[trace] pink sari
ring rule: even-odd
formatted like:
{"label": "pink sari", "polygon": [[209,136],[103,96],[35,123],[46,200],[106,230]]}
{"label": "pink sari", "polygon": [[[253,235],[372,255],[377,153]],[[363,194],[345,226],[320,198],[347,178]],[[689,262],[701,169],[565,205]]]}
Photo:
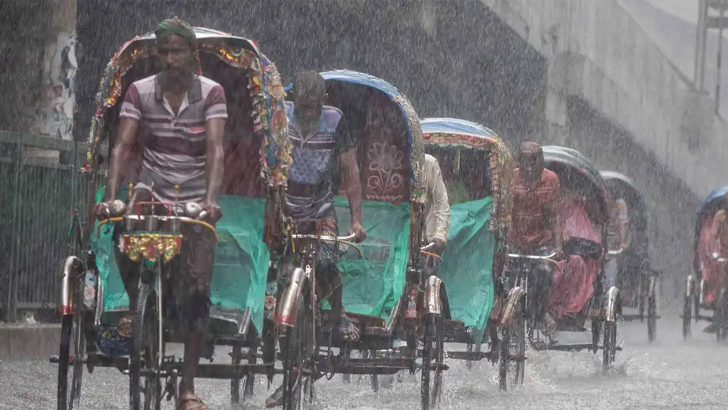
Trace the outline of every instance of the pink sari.
{"label": "pink sari", "polygon": [[714,302],[716,298],[716,294],[720,283],[722,264],[714,260],[710,254],[715,251],[718,252],[721,248],[720,238],[716,241],[715,248],[711,249],[710,241],[711,235],[712,217],[710,218],[702,218],[700,230],[700,241],[698,245],[698,253],[702,276],[705,282],[705,302],[710,303]]}
{"label": "pink sari", "polygon": [[[550,312],[560,318],[565,315],[577,313],[581,311],[594,293],[593,283],[601,268],[601,261],[576,255],[569,255],[568,263],[564,262],[559,263],[558,268],[554,272],[553,288],[550,303]],[[562,222],[562,231],[569,237],[581,238],[600,243],[600,239],[580,202],[574,199],[567,198],[563,201],[560,211]]]}

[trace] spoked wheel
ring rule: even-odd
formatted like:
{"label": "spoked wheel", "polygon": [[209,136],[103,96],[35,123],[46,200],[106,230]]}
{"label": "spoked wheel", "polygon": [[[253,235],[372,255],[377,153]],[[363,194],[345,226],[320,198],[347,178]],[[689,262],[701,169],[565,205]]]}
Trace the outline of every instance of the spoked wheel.
{"label": "spoked wheel", "polygon": [[507,391],[510,386],[512,388],[523,383],[525,369],[526,327],[524,313],[522,303],[518,303],[513,313],[513,318],[510,324],[505,327],[503,331],[503,339],[501,342],[501,348],[499,366],[499,380],[501,391]]}
{"label": "spoked wheel", "polygon": [[[255,380],[253,374],[248,374],[245,378],[244,390],[243,395],[243,400],[248,400],[253,396]],[[234,405],[240,403],[240,385],[241,379],[233,378],[231,381],[231,401]],[[233,345],[231,356],[232,356],[232,365],[240,365],[244,356],[240,344]],[[257,361],[257,347],[255,346],[249,348],[247,355],[249,364],[255,364]]]}
{"label": "spoked wheel", "polygon": [[63,315],[62,322],[58,369],[57,404],[58,410],[70,410],[79,408],[80,404],[83,370],[83,363],[86,351],[86,339],[84,335],[84,327],[82,299],[83,291],[83,282],[78,280],[74,295],[74,302],[75,310],[73,315]]}
{"label": "spoked wheel", "polygon": [[657,319],[656,296],[656,278],[652,276],[649,280],[649,285],[647,297],[647,315],[648,337],[648,341],[651,343],[655,341],[656,337],[656,323]]}
{"label": "spoked wheel", "polygon": [[444,368],[444,340],[442,318],[439,314],[429,313],[426,316],[426,323],[424,331],[421,376],[421,395],[422,409],[427,410],[434,408],[440,399],[442,384],[442,375]]}
{"label": "spoked wheel", "polygon": [[140,287],[132,330],[133,346],[129,368],[130,372],[130,401],[132,410],[160,410],[161,404],[162,388],[158,358],[160,354],[159,331],[159,323],[157,311],[157,294],[153,287],[145,284]]}
{"label": "spoked wheel", "polygon": [[603,368],[607,369],[609,365],[615,361],[616,357],[616,339],[617,331],[616,322],[612,321],[605,321],[603,324],[604,329],[603,362]]}
{"label": "spoked wheel", "polygon": [[299,410],[309,408],[313,405],[314,391],[314,380],[315,372],[313,359],[315,351],[315,342],[313,338],[313,309],[310,303],[304,303],[304,297],[298,299],[297,319],[295,327],[289,328],[282,345],[285,349],[283,383],[284,388],[283,403],[284,410]]}

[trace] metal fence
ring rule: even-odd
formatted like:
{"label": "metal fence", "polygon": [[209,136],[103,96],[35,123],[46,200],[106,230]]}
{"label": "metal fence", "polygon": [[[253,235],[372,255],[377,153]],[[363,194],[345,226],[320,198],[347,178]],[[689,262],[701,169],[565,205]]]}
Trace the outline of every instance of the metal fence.
{"label": "metal fence", "polygon": [[86,151],[86,144],[41,136],[0,131],[0,306],[5,322],[17,320],[19,311],[30,309],[53,309],[59,298],[62,260],[69,254],[68,235],[73,210],[87,211],[87,184],[78,171],[83,162]]}

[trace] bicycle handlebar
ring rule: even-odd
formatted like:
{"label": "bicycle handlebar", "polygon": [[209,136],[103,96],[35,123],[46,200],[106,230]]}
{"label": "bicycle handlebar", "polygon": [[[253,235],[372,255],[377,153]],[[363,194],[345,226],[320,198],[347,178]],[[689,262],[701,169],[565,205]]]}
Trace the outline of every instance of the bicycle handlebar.
{"label": "bicycle handlebar", "polygon": [[352,234],[345,236],[316,235],[314,234],[292,234],[291,237],[295,239],[316,239],[324,241],[332,242],[343,241],[347,241],[355,239],[356,235]]}
{"label": "bicycle handlebar", "polygon": [[557,254],[557,252],[555,252],[550,255],[545,256],[529,255],[512,254],[510,253],[506,255],[511,258],[518,259],[522,259],[543,260],[549,260],[554,258]]}
{"label": "bicycle handlebar", "polygon": [[615,251],[610,250],[608,251],[608,255],[612,256],[616,256],[622,253],[625,249],[626,248],[620,248],[619,250],[615,250]]}
{"label": "bicycle handlebar", "polygon": [[720,257],[720,254],[716,252],[713,252],[711,255],[713,259],[717,261],[718,262],[725,263],[723,262],[728,262],[728,258],[726,258]]}

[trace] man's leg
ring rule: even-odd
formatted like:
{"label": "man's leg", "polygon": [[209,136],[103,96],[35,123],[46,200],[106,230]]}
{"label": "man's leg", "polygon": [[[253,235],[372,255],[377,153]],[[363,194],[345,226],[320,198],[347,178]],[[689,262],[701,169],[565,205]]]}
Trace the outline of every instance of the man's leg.
{"label": "man's leg", "polygon": [[337,258],[335,252],[337,252],[334,245],[325,243],[321,246],[316,263],[316,268],[317,278],[322,292],[322,296],[326,298],[331,306],[333,316],[339,319],[338,328],[341,336],[348,340],[357,340],[359,336],[358,328],[351,322],[346,314],[343,304],[343,288],[341,280],[341,274],[336,263]]}
{"label": "man's leg", "polygon": [[209,320],[210,292],[210,282],[214,261],[215,241],[212,235],[207,229],[200,226],[192,226],[186,230],[181,252],[180,281],[181,287],[175,287],[177,301],[188,329],[184,350],[184,367],[179,392],[184,407],[184,397],[188,394],[194,395],[194,379],[196,374]]}
{"label": "man's leg", "polygon": [[536,317],[541,319],[544,325],[544,334],[551,335],[557,330],[557,324],[551,315],[548,310],[550,305],[551,296],[553,285],[553,268],[550,263],[543,261],[537,265],[534,271],[534,279],[536,280],[535,287],[537,290],[535,304],[537,314]]}
{"label": "man's leg", "polygon": [[120,319],[117,328],[118,333],[122,336],[127,337],[131,337],[132,328],[131,323],[137,304],[137,300],[139,281],[139,262],[135,262],[128,258],[119,248],[119,238],[125,233],[120,223],[115,225],[114,230],[113,238],[114,246],[114,254],[115,258],[125,290],[128,296],[129,302],[129,313]]}

